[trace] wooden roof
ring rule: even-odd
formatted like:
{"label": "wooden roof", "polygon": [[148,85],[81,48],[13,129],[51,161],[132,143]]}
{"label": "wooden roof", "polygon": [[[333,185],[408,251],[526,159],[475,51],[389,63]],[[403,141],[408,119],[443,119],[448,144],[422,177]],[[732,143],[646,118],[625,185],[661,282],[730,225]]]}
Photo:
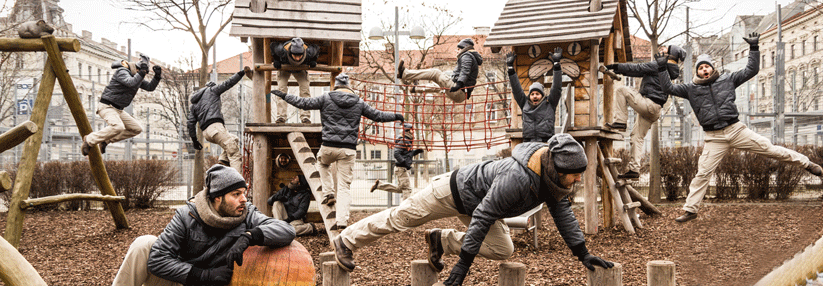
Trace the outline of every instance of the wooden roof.
{"label": "wooden roof", "polygon": [[592,39],[600,39],[608,36],[612,28],[615,14],[619,4],[622,11],[620,16],[623,22],[625,41],[630,42],[625,2],[618,0],[602,0],[603,9],[596,12],[588,12],[590,0],[509,0],[491,31],[486,43],[487,47],[517,46],[547,43],[556,43],[569,42]]}
{"label": "wooden roof", "polygon": [[359,43],[361,39],[361,0],[316,0],[312,1],[298,0],[236,0],[230,32],[230,36],[262,38],[275,38],[288,39],[299,36],[305,40],[319,40],[353,42]]}

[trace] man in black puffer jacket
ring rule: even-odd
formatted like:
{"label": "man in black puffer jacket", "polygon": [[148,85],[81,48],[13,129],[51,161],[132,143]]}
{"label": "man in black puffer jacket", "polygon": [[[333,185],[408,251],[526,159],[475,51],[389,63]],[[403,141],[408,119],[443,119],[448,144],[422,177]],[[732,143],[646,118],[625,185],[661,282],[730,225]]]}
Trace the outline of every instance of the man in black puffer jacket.
{"label": "man in black puffer jacket", "polygon": [[[322,143],[317,155],[318,169],[321,179],[324,198],[321,203],[332,207],[338,201],[340,202],[335,206],[337,223],[329,228],[335,230],[346,227],[349,216],[349,205],[351,201],[350,188],[353,177],[353,169],[361,117],[364,116],[376,122],[403,121],[403,115],[398,113],[392,113],[380,111],[368,105],[354,93],[349,86],[349,76],[343,73],[336,77],[334,90],[318,97],[303,98],[287,94],[278,90],[272,91],[273,94],[298,108],[306,110],[320,109],[322,129]],[[336,162],[338,185],[334,186],[330,165]]]}
{"label": "man in black puffer jacket", "polygon": [[[284,63],[292,66],[299,66],[304,65],[314,68],[317,64],[317,58],[319,54],[319,47],[314,44],[306,44],[301,38],[297,37],[288,41],[280,43],[272,42],[270,46],[274,67],[278,69],[277,78],[278,90],[284,93],[288,93],[288,80],[292,75],[298,83],[300,97],[306,98],[310,97],[310,84],[307,70],[282,70],[281,68]],[[288,105],[281,99],[277,98],[275,101],[277,110],[277,118],[275,123],[285,123],[287,119],[287,109]],[[299,114],[301,122],[305,124],[311,123],[309,110],[302,110]]]}
{"label": "man in black puffer jacket", "polygon": [[140,236],[132,243],[112,284],[114,286],[163,285],[226,285],[230,282],[235,264],[243,265],[243,253],[250,245],[260,245],[272,247],[289,246],[295,237],[295,229],[286,222],[266,216],[245,199],[246,184],[242,176],[232,168],[221,165],[214,165],[206,173],[205,185],[203,190],[199,192],[182,207],[176,210],[174,217],[159,236],[148,235]]}
{"label": "man in black puffer jacket", "polygon": [[242,166],[239,139],[236,135],[228,132],[224,125],[224,120],[221,109],[222,107],[221,95],[239,82],[245,74],[244,70],[241,70],[225,81],[217,85],[213,82],[208,82],[207,86],[196,91],[192,95],[190,100],[191,104],[187,122],[187,129],[195,149],[201,150],[202,146],[197,137],[196,133],[197,123],[203,132],[204,139],[220,146],[223,150],[218,160],[221,164],[235,168],[238,172],[242,172]]}
{"label": "man in black puffer jacket", "polygon": [[[689,194],[683,208],[685,214],[675,219],[678,222],[685,222],[696,218],[699,206],[709,186],[709,182],[715,170],[727,153],[734,149],[744,150],[780,161],[803,167],[815,176],[823,176],[823,169],[798,152],[779,146],[775,146],[766,138],[756,133],[739,121],[737,108],[735,104],[735,89],[756,75],[759,70],[759,33],[753,33],[743,39],[751,45],[746,69],[721,76],[711,63],[711,57],[705,54],[698,56],[695,68],[695,76],[690,83],[671,85],[668,72],[660,71],[659,76],[664,92],[687,99],[706,135],[703,150],[698,162],[698,170],[689,187]],[[657,62],[664,62],[666,57],[658,57]]]}
{"label": "man in black puffer jacket", "polygon": [[285,221],[293,226],[298,236],[307,235],[313,235],[318,232],[312,223],[307,223],[304,221],[309,207],[311,194],[308,183],[303,175],[297,175],[286,185],[281,184],[281,189],[270,197],[267,202],[272,208],[272,217],[278,219]]}
{"label": "man in black puffer jacket", "polygon": [[[615,92],[612,122],[605,125],[620,131],[626,131],[629,105],[638,115],[631,133],[630,150],[628,169],[626,173],[619,175],[619,178],[630,179],[638,179],[644,152],[644,140],[652,124],[658,120],[661,115],[661,111],[669,96],[661,89],[658,77],[658,64],[656,60],[644,63],[621,63],[605,65],[607,69],[612,69],[615,73],[633,77],[642,77],[639,93],[626,86],[620,86]],[[685,59],[685,51],[677,46],[661,46],[659,50],[662,56],[667,56],[667,62],[663,63],[664,69],[668,72],[672,79],[678,78],[680,72],[678,64]]]}
{"label": "man in black puffer jacket", "polygon": [[407,82],[419,80],[427,80],[432,81],[442,88],[449,88],[446,92],[446,96],[457,103],[463,102],[470,97],[475,84],[476,86],[479,67],[483,61],[482,57],[474,48],[474,41],[470,38],[465,38],[457,44],[458,51],[457,60],[457,64],[453,72],[451,80],[445,73],[437,69],[413,70],[406,70],[404,66],[404,60],[400,61],[398,69],[397,78]]}
{"label": "man in black puffer jacket", "polygon": [[443,270],[442,254],[459,255],[460,259],[453,268],[445,285],[461,285],[475,257],[479,255],[487,259],[504,260],[512,255],[514,248],[510,235],[501,219],[520,215],[542,203],[546,204],[560,234],[571,251],[587,268],[594,270],[593,265],[610,268],[613,264],[590,254],[585,245],[585,238],[572,211],[568,196],[572,191],[573,184],[580,181],[581,173],[587,168],[587,159],[583,147],[568,134],[558,134],[551,138],[548,143],[528,142],[519,144],[514,148],[512,157],[500,160],[485,161],[463,167],[453,172],[434,177],[428,186],[405,200],[400,205],[362,219],[345,230],[333,241],[336,260],[341,267],[349,271],[354,269],[353,252],[388,234],[404,231],[441,218],[456,217],[469,227],[465,233],[452,229],[427,229],[425,238],[429,247],[429,266],[438,272]]}
{"label": "man in black puffer jacket", "polygon": [[562,73],[559,61],[562,59],[562,49],[557,47],[554,52],[550,57],[553,63],[552,87],[548,96],[545,95],[543,82],[535,82],[530,86],[528,96],[523,92],[519,78],[516,73],[514,67],[514,62],[517,56],[513,53],[507,54],[507,72],[509,76],[513,97],[521,109],[522,113],[523,126],[522,130],[524,142],[545,142],[554,135],[555,112],[561,96]]}
{"label": "man in black puffer jacket", "polygon": [[113,63],[111,67],[115,70],[110,82],[104,89],[96,112],[109,125],[102,129],[84,136],[81,152],[85,157],[92,146],[100,144],[101,153],[105,153],[106,145],[136,136],[142,132],[142,126],[133,117],[123,110],[130,105],[138,90],[154,91],[160,81],[162,69],[156,65],[152,67],[154,78],[149,82],[143,80],[148,73],[148,67],[149,61],[147,57],[141,55],[142,59],[137,63],[132,63],[125,60]]}
{"label": "man in black puffer jacket", "polygon": [[407,199],[411,194],[411,186],[408,172],[412,167],[412,161],[413,157],[423,152],[423,149],[413,149],[413,139],[414,141],[413,125],[409,123],[403,123],[403,134],[397,137],[395,141],[394,152],[395,163],[394,172],[396,178],[399,184],[396,185],[389,182],[381,183],[380,180],[376,180],[370,191],[379,190],[395,193],[401,193],[403,200]]}

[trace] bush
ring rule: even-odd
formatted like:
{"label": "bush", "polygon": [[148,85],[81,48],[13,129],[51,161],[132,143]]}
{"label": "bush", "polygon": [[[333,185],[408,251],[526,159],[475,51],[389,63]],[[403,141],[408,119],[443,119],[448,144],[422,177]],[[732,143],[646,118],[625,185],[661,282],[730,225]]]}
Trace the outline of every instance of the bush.
{"label": "bush", "polygon": [[766,157],[750,153],[743,153],[740,161],[741,167],[746,170],[743,174],[743,179],[745,180],[748,193],[747,198],[756,200],[768,199],[768,197],[771,181],[771,175],[773,171],[773,160]]}
{"label": "bush", "polygon": [[661,176],[665,194],[668,201],[675,201],[683,194],[688,192],[688,187],[697,170],[697,161],[703,148],[687,147],[679,147],[675,148],[665,148],[661,149]]}
{"label": "bush", "polygon": [[[36,163],[34,169],[29,194],[29,198],[38,198],[58,195],[62,194],[62,188],[64,184],[63,163],[56,161],[51,161],[43,163]],[[60,206],[57,204],[47,204],[33,207],[29,209],[32,210],[39,211],[44,210],[56,210]]]}
{"label": "bush", "polygon": [[106,167],[115,192],[119,195],[125,196],[124,209],[137,208],[149,208],[154,207],[155,202],[163,193],[172,188],[177,181],[178,171],[174,166],[174,162],[170,161],[150,160],[138,160],[134,161],[110,161],[106,162]]}
{"label": "bush", "polygon": [[[96,183],[92,177],[89,161],[74,161],[70,162],[64,163],[64,190],[66,194],[83,194],[95,192],[97,190]],[[90,201],[80,200],[76,201],[68,201],[63,203],[64,207],[69,210],[88,210],[91,206]]]}
{"label": "bush", "polygon": [[735,149],[730,149],[726,155],[715,170],[716,180],[716,189],[715,194],[717,199],[737,199],[742,189],[742,184],[741,180],[745,172],[745,168],[743,168],[741,152]]}

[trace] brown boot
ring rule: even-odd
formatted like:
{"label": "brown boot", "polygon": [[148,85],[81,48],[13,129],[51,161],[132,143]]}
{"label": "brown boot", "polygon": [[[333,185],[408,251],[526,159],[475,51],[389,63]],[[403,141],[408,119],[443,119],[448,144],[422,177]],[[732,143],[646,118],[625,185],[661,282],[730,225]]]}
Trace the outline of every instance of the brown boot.
{"label": "brown boot", "polygon": [[277,124],[282,124],[286,122],[286,118],[282,117],[278,117],[275,122]]}
{"label": "brown boot", "polygon": [[81,152],[83,156],[88,156],[91,146],[86,142],[84,140],[81,147]]}
{"label": "brown boot", "polygon": [[323,200],[321,203],[326,205],[330,207],[333,206],[336,202],[335,195],[332,193],[330,193],[325,195]]}
{"label": "brown boot", "polygon": [[398,65],[398,69],[396,77],[399,79],[402,79],[403,77],[404,69],[405,71],[404,64],[404,60],[401,60]]}
{"label": "brown boot", "polygon": [[436,229],[425,230],[425,237],[429,250],[428,263],[432,270],[437,272],[441,272],[444,268],[444,264],[441,259],[441,258],[444,253],[441,240],[441,234],[442,230],[435,228]]}
{"label": "brown boot", "polygon": [[370,192],[374,192],[377,188],[380,182],[379,180],[380,179],[376,180],[372,187],[370,188]]}
{"label": "brown boot", "polygon": [[686,211],[683,215],[675,219],[676,222],[681,222],[679,223],[687,222],[696,218],[697,218],[697,213],[694,213]]}
{"label": "brown boot", "polygon": [[353,262],[353,254],[351,250],[347,247],[345,245],[342,240],[342,237],[338,236],[338,237],[334,239],[333,243],[334,245],[335,259],[338,265],[345,270],[349,272],[353,271],[355,269],[355,265]]}
{"label": "brown boot", "polygon": [[812,174],[816,176],[823,176],[823,168],[821,168],[821,166],[815,163],[810,163],[810,165],[806,167],[806,170]]}
{"label": "brown boot", "polygon": [[106,148],[108,144],[108,143],[104,141],[105,142],[102,142],[98,145],[100,149],[101,154],[105,154],[106,152]]}

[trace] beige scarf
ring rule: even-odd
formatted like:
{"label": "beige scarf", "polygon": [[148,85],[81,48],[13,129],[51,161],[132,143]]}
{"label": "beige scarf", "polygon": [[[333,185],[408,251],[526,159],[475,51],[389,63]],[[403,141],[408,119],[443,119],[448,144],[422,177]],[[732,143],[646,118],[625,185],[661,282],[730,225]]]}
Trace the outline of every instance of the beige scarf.
{"label": "beige scarf", "polygon": [[247,207],[239,217],[224,217],[218,214],[218,213],[213,207],[206,194],[209,189],[205,189],[196,194],[194,199],[195,207],[201,219],[206,225],[217,228],[229,230],[234,228],[244,221],[248,213]]}
{"label": "beige scarf", "polygon": [[717,70],[713,70],[713,71],[709,77],[704,79],[697,76],[699,75],[695,74],[693,79],[693,83],[699,85],[703,85],[714,82],[719,76],[719,74]]}

